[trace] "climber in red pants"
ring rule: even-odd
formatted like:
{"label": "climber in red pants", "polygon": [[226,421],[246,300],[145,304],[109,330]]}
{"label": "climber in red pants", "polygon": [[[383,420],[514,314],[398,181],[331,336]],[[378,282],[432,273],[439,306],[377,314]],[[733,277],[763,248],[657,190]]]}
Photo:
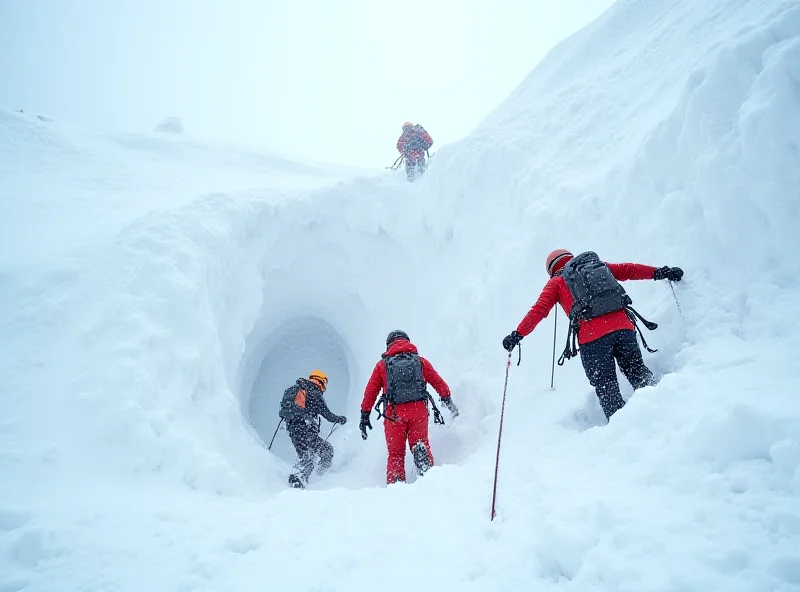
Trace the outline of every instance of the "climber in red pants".
{"label": "climber in red pants", "polygon": [[405,447],[407,442],[412,453],[415,465],[420,475],[424,474],[434,463],[428,436],[428,403],[430,396],[425,388],[429,382],[441,397],[441,401],[455,418],[458,414],[458,409],[452,401],[449,387],[429,362],[418,354],[418,350],[410,341],[407,334],[402,331],[391,331],[386,340],[387,350],[375,367],[366,387],[362,403],[360,428],[363,440],[367,438],[367,428],[372,429],[369,416],[379,394],[383,389],[385,399],[384,424],[388,452],[387,469],[387,484],[405,481]]}

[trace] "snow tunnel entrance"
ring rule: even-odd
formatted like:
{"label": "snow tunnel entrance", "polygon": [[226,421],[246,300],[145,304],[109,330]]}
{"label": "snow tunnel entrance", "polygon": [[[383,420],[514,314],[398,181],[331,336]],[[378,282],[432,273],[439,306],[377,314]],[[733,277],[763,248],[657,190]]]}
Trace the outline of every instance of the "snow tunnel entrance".
{"label": "snow tunnel entrance", "polygon": [[[317,317],[305,316],[290,319],[284,322],[264,338],[258,350],[261,359],[250,394],[246,410],[247,419],[267,447],[280,420],[278,415],[282,396],[285,390],[301,377],[307,377],[312,370],[319,369],[328,375],[329,385],[324,397],[330,409],[337,414],[346,414],[351,381],[350,372],[349,348],[339,332],[329,323]],[[281,430],[276,438],[271,451],[288,462],[296,461],[296,454],[285,431]],[[322,421],[322,437],[326,436],[330,428],[328,422]]]}

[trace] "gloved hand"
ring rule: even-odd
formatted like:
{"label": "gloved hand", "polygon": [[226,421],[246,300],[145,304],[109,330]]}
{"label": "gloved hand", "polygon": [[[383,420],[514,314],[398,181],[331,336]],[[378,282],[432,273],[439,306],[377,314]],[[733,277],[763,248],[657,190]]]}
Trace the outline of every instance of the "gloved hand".
{"label": "gloved hand", "polygon": [[459,415],[459,411],[452,399],[452,397],[442,397],[440,400],[445,407],[449,410],[453,417],[457,417]]}
{"label": "gloved hand", "polygon": [[336,418],[336,423],[340,425],[343,425],[347,423],[347,418],[344,416],[340,416]]}
{"label": "gloved hand", "polygon": [[362,435],[362,439],[367,440],[367,427],[371,430],[373,429],[370,422],[370,412],[366,411],[361,411],[361,418],[359,426]]}
{"label": "gloved hand", "polygon": [[506,351],[511,352],[521,341],[523,337],[518,331],[514,330],[509,335],[504,338],[502,343],[503,347]]}
{"label": "gloved hand", "polygon": [[653,280],[661,280],[665,279],[676,282],[680,281],[684,273],[683,270],[677,267],[672,267],[664,266],[656,269],[653,275]]}

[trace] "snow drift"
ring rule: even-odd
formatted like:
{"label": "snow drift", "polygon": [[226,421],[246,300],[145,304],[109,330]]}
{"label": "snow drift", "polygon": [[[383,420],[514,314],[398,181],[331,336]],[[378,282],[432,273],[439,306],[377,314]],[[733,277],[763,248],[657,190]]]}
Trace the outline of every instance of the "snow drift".
{"label": "snow drift", "polygon": [[[2,110],[3,160],[2,354],[3,398],[0,529],[1,590],[249,590],[259,586],[298,590],[408,589],[410,572],[416,589],[793,590],[800,588],[800,411],[796,398],[798,322],[791,312],[799,298],[797,248],[800,122],[800,7],[789,1],[619,2],[594,23],[556,47],[521,86],[464,141],[438,150],[429,173],[411,186],[398,174],[330,183],[350,173],[192,143],[185,138],[111,136],[137,158],[111,165],[95,134],[55,122],[47,126]],[[660,351],[645,360],[662,379],[657,387],[641,389],[607,427],[596,427],[599,411],[576,360],[556,372],[556,391],[548,390],[552,336],[548,323],[523,342],[523,364],[511,370],[501,466],[499,520],[487,522],[504,359],[500,343],[539,294],[545,253],[560,246],[595,250],[606,260],[681,265],[688,273],[677,289],[680,313],[667,284],[650,282],[627,285],[638,309],[661,325],[651,341]],[[389,329],[404,328],[450,384],[463,415],[431,436],[438,467],[414,485],[382,487],[385,453],[379,428],[363,444],[354,426],[362,389]],[[286,491],[289,451],[284,440],[273,456],[263,448],[275,425],[279,394],[295,376],[319,365],[331,376],[330,405],[351,420],[331,437],[337,449],[334,469],[305,492]]]}

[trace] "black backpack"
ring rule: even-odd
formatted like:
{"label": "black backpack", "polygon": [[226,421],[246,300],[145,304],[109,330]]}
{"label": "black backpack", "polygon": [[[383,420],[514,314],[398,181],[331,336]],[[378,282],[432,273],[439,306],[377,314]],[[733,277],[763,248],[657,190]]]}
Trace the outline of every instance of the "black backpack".
{"label": "black backpack", "polygon": [[391,404],[398,404],[428,399],[423,374],[422,363],[418,355],[411,353],[401,353],[384,359],[387,379],[387,388],[386,393],[388,400]]}
{"label": "black backpack", "polygon": [[[434,423],[444,424],[444,420],[431,395],[427,391],[423,373],[422,362],[418,354],[407,352],[384,358],[386,373],[387,384],[385,393],[376,404],[375,409],[378,413],[378,420],[382,417],[390,421],[396,421],[396,414],[395,405],[417,401],[426,401],[426,406],[430,403],[434,416]],[[390,403],[394,413],[393,417],[386,416],[386,409]]]}
{"label": "black backpack", "polygon": [[285,390],[281,401],[279,415],[284,420],[289,423],[307,420],[313,416],[307,409],[306,404],[308,393],[307,388],[299,381],[299,382]]}
{"label": "black backpack", "polygon": [[590,320],[602,315],[624,309],[633,303],[622,286],[616,279],[606,264],[600,260],[597,254],[593,252],[585,252],[572,259],[558,272],[565,281],[574,301],[570,314],[570,318],[577,316],[584,320]]}
{"label": "black backpack", "polygon": [[637,317],[650,330],[657,329],[657,324],[646,320],[631,307],[632,300],[604,262],[600,260],[596,253],[591,251],[580,254],[569,261],[556,275],[560,275],[564,280],[574,301],[569,314],[570,323],[567,338],[567,345],[558,362],[562,366],[564,361],[576,355],[578,350],[577,337],[581,320],[587,321],[609,313],[624,310],[638,332],[646,349],[652,353],[656,351],[648,347],[637,321]]}
{"label": "black backpack", "polygon": [[406,150],[412,151],[415,150],[422,150],[427,151],[431,146],[421,135],[427,131],[419,124],[418,124],[413,127],[413,132],[406,145]]}

